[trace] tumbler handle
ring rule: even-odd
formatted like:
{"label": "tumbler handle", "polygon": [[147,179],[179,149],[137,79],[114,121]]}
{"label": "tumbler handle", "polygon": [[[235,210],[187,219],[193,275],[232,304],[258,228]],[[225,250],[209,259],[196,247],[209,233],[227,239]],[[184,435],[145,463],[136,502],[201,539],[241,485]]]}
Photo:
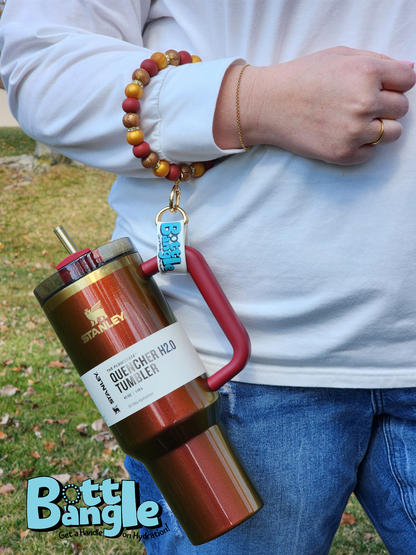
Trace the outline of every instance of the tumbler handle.
{"label": "tumbler handle", "polygon": [[[201,253],[194,248],[186,246],[186,258],[188,271],[201,294],[229,341],[233,349],[233,357],[229,363],[208,378],[207,382],[211,390],[217,390],[242,370],[248,362],[251,352],[250,340],[247,332],[234,310],[207,263]],[[158,272],[157,256],[141,264],[141,269],[149,278]]]}

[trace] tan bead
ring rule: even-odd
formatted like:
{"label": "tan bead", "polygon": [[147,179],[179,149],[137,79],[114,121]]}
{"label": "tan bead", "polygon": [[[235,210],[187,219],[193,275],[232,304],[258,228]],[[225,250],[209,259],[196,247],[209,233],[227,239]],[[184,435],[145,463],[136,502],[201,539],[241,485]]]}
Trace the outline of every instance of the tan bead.
{"label": "tan bead", "polygon": [[148,72],[144,69],[143,68],[139,68],[134,71],[132,75],[132,80],[135,81],[135,80],[140,81],[145,87],[150,81],[150,76]]}
{"label": "tan bead", "polygon": [[165,55],[169,57],[169,65],[174,66],[179,66],[180,64],[180,56],[178,52],[172,49],[165,52]]}
{"label": "tan bead", "polygon": [[196,55],[192,55],[191,58],[192,56],[192,63],[195,63],[202,62],[202,61],[200,57]]}
{"label": "tan bead", "polygon": [[185,181],[187,181],[192,178],[192,168],[187,164],[181,164],[179,165],[181,172],[182,180]]}
{"label": "tan bead", "polygon": [[138,127],[140,123],[140,117],[137,113],[129,112],[131,113],[126,113],[123,118],[123,125],[127,128]]}
{"label": "tan bead", "polygon": [[167,60],[166,55],[160,52],[157,52],[151,55],[151,59],[155,61],[158,67],[159,71],[165,69],[167,66]]}
{"label": "tan bead", "polygon": [[130,145],[135,146],[142,143],[144,140],[144,132],[139,129],[135,129],[137,130],[130,131],[127,133],[126,138],[127,141]]}
{"label": "tan bead", "polygon": [[139,84],[135,83],[130,83],[125,89],[125,93],[126,97],[139,99],[142,97],[143,93],[143,89]]}
{"label": "tan bead", "polygon": [[141,162],[143,166],[144,167],[148,169],[152,169],[158,164],[159,160],[159,158],[156,153],[152,152],[150,152],[150,153],[146,158],[142,158]]}
{"label": "tan bead", "polygon": [[164,160],[160,160],[158,167],[154,168],[153,171],[154,175],[158,177],[166,177],[168,174],[170,169],[170,165],[168,161]]}
{"label": "tan bead", "polygon": [[195,162],[190,165],[194,168],[193,176],[196,178],[198,178],[205,174],[205,170],[206,172],[204,164],[201,162]]}

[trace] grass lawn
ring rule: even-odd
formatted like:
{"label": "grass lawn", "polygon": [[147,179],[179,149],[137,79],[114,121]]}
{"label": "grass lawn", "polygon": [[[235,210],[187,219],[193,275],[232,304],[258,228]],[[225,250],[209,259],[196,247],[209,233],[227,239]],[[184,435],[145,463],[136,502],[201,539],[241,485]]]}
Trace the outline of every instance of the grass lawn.
{"label": "grass lawn", "polygon": [[[26,514],[26,480],[38,476],[68,475],[70,483],[79,483],[88,478],[99,480],[111,478],[118,482],[128,478],[123,467],[124,454],[107,440],[103,442],[93,439],[100,431],[99,414],[68,358],[59,343],[32,293],[33,288],[53,272],[54,265],[66,255],[52,231],[56,225],[63,224],[80,246],[97,246],[110,240],[115,217],[105,200],[115,176],[97,170],[59,164],[46,173],[32,175],[0,165],[0,384],[10,395],[0,396],[0,486],[13,491],[0,494],[0,553],[28,554],[63,553],[106,554],[117,555],[145,552],[137,540],[121,537],[116,539],[87,537],[61,539],[59,532],[73,530],[65,527],[46,533],[27,531]],[[31,145],[31,140],[14,129],[12,136],[0,129],[0,144],[13,137],[14,152],[22,153],[23,145]]]}
{"label": "grass lawn", "polygon": [[35,149],[35,141],[29,137],[18,127],[0,127],[0,157],[9,156],[15,156],[25,154],[33,154]]}
{"label": "grass lawn", "polygon": [[[25,554],[70,554],[119,555],[145,552],[139,542],[131,537],[112,539],[92,537],[60,537],[60,533],[75,530],[64,527],[45,533],[28,531],[26,519],[26,481],[37,476],[59,476],[71,483],[79,483],[89,478],[99,481],[109,477],[119,482],[127,478],[123,465],[124,454],[110,440],[98,441],[96,436],[100,431],[100,416],[32,294],[33,288],[53,272],[53,266],[65,256],[63,250],[51,229],[62,223],[80,248],[103,244],[110,239],[115,217],[105,201],[115,176],[90,168],[82,168],[70,165],[58,165],[41,174],[32,174],[0,165],[0,384],[3,394],[0,399],[0,553]],[[331,555],[388,554],[355,498],[351,497],[347,510],[355,519],[355,523],[342,526],[336,536]],[[3,155],[33,152],[35,144],[17,128],[0,129],[0,143],[3,147]]]}

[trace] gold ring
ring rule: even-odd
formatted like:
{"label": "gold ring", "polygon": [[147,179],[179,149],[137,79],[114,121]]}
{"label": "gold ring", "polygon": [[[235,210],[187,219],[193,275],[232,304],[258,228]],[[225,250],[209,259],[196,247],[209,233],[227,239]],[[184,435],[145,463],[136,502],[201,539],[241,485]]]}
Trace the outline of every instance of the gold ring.
{"label": "gold ring", "polygon": [[383,137],[384,133],[384,123],[382,119],[380,118],[375,118],[378,119],[380,121],[381,127],[381,132],[379,138],[375,141],[370,144],[372,145],[376,145],[380,142]]}
{"label": "gold ring", "polygon": [[[155,219],[155,223],[156,225],[160,222],[162,217],[164,213],[171,210],[169,206],[168,206],[160,210]],[[186,224],[189,222],[189,218],[187,214],[182,208],[178,206],[176,210],[177,211],[181,214],[183,219],[183,223]]]}

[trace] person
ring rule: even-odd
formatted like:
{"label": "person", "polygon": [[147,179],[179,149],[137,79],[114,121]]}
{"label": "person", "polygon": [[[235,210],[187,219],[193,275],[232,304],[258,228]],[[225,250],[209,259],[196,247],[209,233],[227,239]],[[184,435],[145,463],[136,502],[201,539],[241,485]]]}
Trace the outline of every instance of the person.
{"label": "person", "polygon": [[[167,67],[151,78],[141,99],[140,126],[153,152],[171,162],[216,161],[202,177],[182,182],[181,206],[190,217],[191,244],[203,253],[248,331],[252,341],[252,358],[244,371],[223,389],[223,419],[266,503],[252,519],[204,546],[192,547],[165,505],[163,515],[172,533],[145,541],[147,554],[272,554],[321,555],[328,552],[350,494],[354,492],[392,555],[416,555],[416,291],[414,273],[416,139],[414,97],[416,47],[413,39],[416,17],[411,0],[316,0],[213,0],[194,4],[191,0],[67,1],[63,5],[52,0],[8,0],[0,30],[1,72],[13,114],[28,134],[74,159],[118,174],[108,201],[118,215],[113,237],[131,236],[144,260],[155,255],[154,217],[167,204],[172,183],[144,168],[125,140],[121,106],[132,72],[155,52],[187,51],[203,61]],[[198,350],[210,374],[230,359],[230,349],[188,277],[164,276],[158,279],[175,313]],[[125,466],[141,487],[141,499],[161,499],[142,466],[128,458]],[[239,78],[239,127],[236,120],[236,97]]]}

